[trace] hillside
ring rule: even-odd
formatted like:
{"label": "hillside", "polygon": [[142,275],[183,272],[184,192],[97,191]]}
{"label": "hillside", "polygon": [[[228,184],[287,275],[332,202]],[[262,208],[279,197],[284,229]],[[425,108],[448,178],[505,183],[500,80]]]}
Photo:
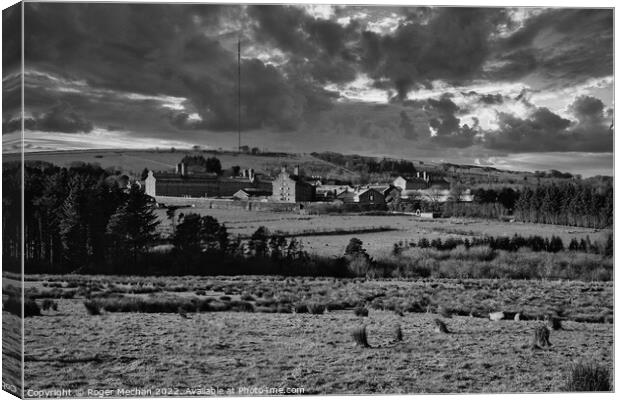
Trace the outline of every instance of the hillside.
{"label": "hillside", "polygon": [[[337,176],[343,179],[354,179],[358,174],[307,154],[269,153],[260,155],[244,154],[227,151],[206,151],[180,150],[173,151],[167,150],[123,150],[111,149],[109,150],[80,150],[25,153],[25,161],[45,161],[61,166],[69,166],[75,162],[83,162],[97,164],[104,168],[114,168],[129,174],[137,175],[145,168],[157,171],[173,170],[178,162],[187,154],[201,153],[206,157],[214,156],[219,159],[224,169],[234,166],[238,166],[242,168],[253,168],[258,172],[270,174],[278,170],[284,165],[292,168],[297,165],[301,166],[307,175]],[[19,160],[20,154],[4,154],[2,159],[6,162]]]}

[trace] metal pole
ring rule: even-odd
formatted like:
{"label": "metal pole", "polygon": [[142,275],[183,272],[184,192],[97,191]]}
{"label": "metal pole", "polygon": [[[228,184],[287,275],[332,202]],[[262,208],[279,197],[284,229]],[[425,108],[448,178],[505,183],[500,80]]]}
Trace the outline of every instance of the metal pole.
{"label": "metal pole", "polygon": [[238,152],[241,152],[241,74],[240,45],[240,37],[238,40],[238,74],[237,87],[238,91],[237,95],[238,115]]}

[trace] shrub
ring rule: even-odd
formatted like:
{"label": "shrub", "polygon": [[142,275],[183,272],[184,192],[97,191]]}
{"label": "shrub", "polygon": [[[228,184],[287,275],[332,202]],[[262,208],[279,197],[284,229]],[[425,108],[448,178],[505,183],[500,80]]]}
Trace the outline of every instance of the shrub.
{"label": "shrub", "polygon": [[572,392],[606,392],[611,391],[610,372],[606,367],[592,362],[585,362],[581,361],[572,365],[568,373],[566,385],[566,390]]}
{"label": "shrub", "polygon": [[240,298],[241,300],[246,301],[255,301],[255,299],[252,295],[248,294],[243,294]]}
{"label": "shrub", "polygon": [[101,306],[97,301],[93,300],[87,300],[83,302],[83,303],[89,315],[100,315],[101,313]]}
{"label": "shrub", "polygon": [[354,310],[355,315],[361,317],[367,317],[369,314],[369,310],[365,307],[356,307]]}
{"label": "shrub", "polygon": [[369,348],[370,346],[368,342],[367,335],[366,327],[364,324],[363,326],[356,328],[352,331],[352,336],[354,341],[356,345],[366,348]]}

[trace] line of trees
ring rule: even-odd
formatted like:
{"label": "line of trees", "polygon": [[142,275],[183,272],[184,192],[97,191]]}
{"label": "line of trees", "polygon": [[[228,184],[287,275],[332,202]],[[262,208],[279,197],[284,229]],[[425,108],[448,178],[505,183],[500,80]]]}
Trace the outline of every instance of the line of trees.
{"label": "line of trees", "polygon": [[613,227],[613,187],[609,185],[598,187],[578,182],[560,184],[542,185],[532,188],[524,188],[520,193],[514,207],[514,216],[517,221],[576,226],[595,228]]}
{"label": "line of trees", "polygon": [[560,237],[552,235],[551,238],[546,238],[536,235],[526,237],[516,234],[511,237],[505,236],[494,236],[476,237],[471,239],[465,238],[466,239],[450,237],[444,240],[437,238],[429,239],[425,237],[421,237],[417,242],[406,243],[402,241],[394,244],[393,250],[393,254],[399,254],[406,247],[432,248],[440,251],[452,250],[459,246],[463,246],[467,249],[479,246],[487,246],[494,250],[503,250],[512,252],[517,251],[522,248],[528,248],[535,252],[547,252],[556,253],[566,249],[579,252],[599,254],[610,257],[613,255],[613,236],[609,235],[604,243],[593,243],[588,236],[579,240],[572,238],[567,249]]}

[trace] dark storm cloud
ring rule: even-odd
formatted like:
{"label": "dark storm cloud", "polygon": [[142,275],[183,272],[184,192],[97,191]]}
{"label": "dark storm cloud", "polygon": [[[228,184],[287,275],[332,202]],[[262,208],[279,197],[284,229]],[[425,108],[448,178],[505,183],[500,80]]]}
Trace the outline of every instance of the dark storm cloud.
{"label": "dark storm cloud", "polygon": [[319,19],[310,16],[303,10],[297,7],[289,6],[248,6],[248,15],[255,20],[255,40],[272,45],[289,54],[289,67],[294,69],[298,73],[304,73],[321,83],[331,82],[336,83],[348,82],[356,78],[356,64],[358,56],[354,46],[346,45],[350,41],[355,41],[359,35],[359,26],[354,22],[345,27],[331,20]]}
{"label": "dark storm cloud", "polygon": [[362,35],[363,67],[374,79],[387,78],[392,82],[400,98],[405,99],[408,91],[417,86],[429,85],[432,80],[439,79],[454,83],[465,82],[480,75],[481,68],[490,53],[490,36],[507,17],[504,10],[497,9],[449,8],[434,9],[435,15],[425,24],[415,23],[403,24],[391,35],[382,36],[372,32],[366,32]]}
{"label": "dark storm cloud", "polygon": [[[56,74],[85,80],[92,87],[151,95],[166,95],[188,98],[202,118],[202,124],[189,124],[191,128],[232,130],[237,128],[237,70],[236,47],[227,49],[222,46],[226,33],[223,28],[232,17],[239,18],[240,7],[235,6],[194,5],[190,6],[127,4],[52,4],[28,3],[27,8],[27,21],[29,28],[26,35],[27,65],[46,68]],[[294,128],[301,118],[317,103],[329,103],[327,93],[315,88],[308,89],[300,80],[292,82],[278,70],[257,60],[244,60],[242,64],[243,126],[251,128],[270,126],[285,130]],[[317,41],[326,42],[329,38],[317,34]],[[179,120],[172,119],[172,126],[179,126]],[[215,31],[210,36],[204,32],[208,29]]]}
{"label": "dark storm cloud", "polygon": [[471,127],[466,124],[460,125],[461,120],[457,116],[463,113],[463,110],[452,101],[452,95],[449,93],[445,93],[438,99],[417,100],[413,101],[409,100],[404,103],[408,106],[417,109],[425,110],[428,126],[435,130],[436,135],[431,137],[431,143],[442,146],[463,148],[471,146],[475,142],[479,129],[478,123]]}
{"label": "dark storm cloud", "polygon": [[613,75],[613,11],[609,9],[549,9],[525,21],[524,26],[513,34],[497,43],[494,59],[501,63],[501,67],[492,73],[493,78],[515,80],[531,73],[537,73],[550,80],[549,86],[569,85],[589,78]]}
{"label": "dark storm cloud", "polygon": [[4,75],[11,71],[20,67],[21,61],[21,44],[22,40],[21,17],[21,7],[22,3],[19,3],[7,8],[2,11],[3,32],[2,55],[2,60]]}
{"label": "dark storm cloud", "polygon": [[493,149],[516,152],[573,151],[608,152],[613,150],[613,134],[610,126],[611,122],[603,113],[603,103],[598,99],[586,96],[582,96],[577,98],[569,108],[578,120],[573,122],[558,115],[545,108],[537,108],[529,118],[520,118],[504,113],[499,113],[499,128],[495,131],[486,133],[484,143],[486,147]]}
{"label": "dark storm cloud", "polygon": [[[83,115],[75,110],[69,104],[60,104],[43,114],[30,117],[24,119],[24,125],[25,129],[49,132],[78,133],[88,133],[92,131],[93,127],[93,123],[85,119]],[[3,121],[3,133],[8,133],[21,130],[21,120],[18,118]]]}

